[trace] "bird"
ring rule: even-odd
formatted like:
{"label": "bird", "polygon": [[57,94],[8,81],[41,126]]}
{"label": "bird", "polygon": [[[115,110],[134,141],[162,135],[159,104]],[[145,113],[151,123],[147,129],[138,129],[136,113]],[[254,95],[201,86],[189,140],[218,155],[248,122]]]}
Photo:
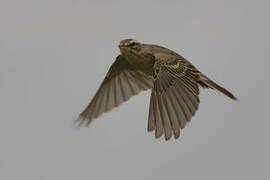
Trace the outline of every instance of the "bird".
{"label": "bird", "polygon": [[195,114],[198,109],[200,101],[199,96],[200,89],[211,89],[216,90],[233,100],[237,101],[237,98],[230,92],[213,81],[201,72],[185,58],[173,51],[167,48],[157,45],[147,44],[141,43],[134,39],[126,39],[119,42],[120,53],[110,67],[105,77],[93,98],[88,105],[80,114],[77,120],[80,126],[85,125],[87,128],[94,118],[99,117],[102,113],[107,112],[121,104],[140,92],[147,90],[151,90],[151,94],[148,117],[147,130],[149,132],[155,131],[155,138],[159,138],[164,135],[166,141],[170,140],[173,135],[175,139],[178,139],[182,130]]}

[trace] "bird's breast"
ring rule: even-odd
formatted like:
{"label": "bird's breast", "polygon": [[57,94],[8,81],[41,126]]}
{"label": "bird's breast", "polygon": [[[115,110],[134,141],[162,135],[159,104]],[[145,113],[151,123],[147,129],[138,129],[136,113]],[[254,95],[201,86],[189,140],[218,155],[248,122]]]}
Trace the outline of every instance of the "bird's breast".
{"label": "bird's breast", "polygon": [[125,58],[129,63],[130,64],[135,68],[142,71],[143,72],[148,75],[152,75],[153,71],[153,67],[154,63],[153,59],[145,57],[142,57],[138,55],[134,54],[133,54],[127,53],[129,54],[122,54],[126,57]]}

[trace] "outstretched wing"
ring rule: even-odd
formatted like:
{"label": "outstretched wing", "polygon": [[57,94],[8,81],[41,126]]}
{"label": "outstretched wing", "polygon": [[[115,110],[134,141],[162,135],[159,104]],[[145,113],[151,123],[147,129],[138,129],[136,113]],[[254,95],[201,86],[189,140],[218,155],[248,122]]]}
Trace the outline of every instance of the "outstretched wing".
{"label": "outstretched wing", "polygon": [[89,104],[81,114],[78,120],[80,125],[84,124],[89,125],[92,119],[96,118],[104,112],[106,112],[126,101],[132,96],[136,95],[141,91],[146,90],[153,87],[153,78],[144,74],[143,72],[137,70],[127,62],[123,56],[120,54],[110,68],[105,78],[96,93],[94,97]]}
{"label": "outstretched wing", "polygon": [[176,140],[180,135],[180,129],[184,128],[187,122],[189,122],[196,111],[198,107],[200,101],[198,96],[199,94],[199,88],[197,83],[193,79],[191,71],[197,71],[191,64],[181,59],[167,60],[160,59],[162,60],[157,60],[154,66],[154,86],[152,90],[150,104],[148,122],[148,131],[152,131],[155,130],[155,134],[156,138],[160,138],[164,132],[165,136],[165,140],[169,140],[173,133]]}

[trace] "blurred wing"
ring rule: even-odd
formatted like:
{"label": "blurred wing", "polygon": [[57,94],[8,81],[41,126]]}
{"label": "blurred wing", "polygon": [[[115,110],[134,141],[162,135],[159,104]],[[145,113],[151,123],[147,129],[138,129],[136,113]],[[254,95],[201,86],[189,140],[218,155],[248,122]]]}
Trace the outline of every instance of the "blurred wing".
{"label": "blurred wing", "polygon": [[93,118],[97,118],[101,114],[108,111],[126,101],[132,96],[136,95],[141,91],[146,90],[153,87],[153,78],[144,74],[142,71],[138,71],[127,62],[122,55],[119,55],[114,62],[110,68],[105,78],[96,93],[94,97],[89,104],[81,114],[78,120],[80,125],[84,124],[89,125]]}
{"label": "blurred wing", "polygon": [[155,76],[154,86],[152,90],[150,104],[148,122],[148,131],[152,131],[155,130],[155,134],[156,138],[161,137],[164,131],[166,141],[170,139],[173,133],[176,140],[180,135],[180,129],[184,128],[187,122],[189,122],[196,111],[198,107],[200,101],[198,96],[199,94],[199,88],[198,86],[187,73],[188,69],[185,63],[179,60],[173,60],[175,61],[159,62],[157,61],[154,67],[154,78]]}

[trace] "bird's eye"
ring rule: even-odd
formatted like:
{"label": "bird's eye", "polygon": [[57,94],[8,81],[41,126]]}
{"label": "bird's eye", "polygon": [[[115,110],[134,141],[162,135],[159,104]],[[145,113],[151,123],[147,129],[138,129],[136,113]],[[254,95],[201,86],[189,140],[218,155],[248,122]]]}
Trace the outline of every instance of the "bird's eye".
{"label": "bird's eye", "polygon": [[131,48],[135,48],[138,43],[134,42],[129,45]]}

